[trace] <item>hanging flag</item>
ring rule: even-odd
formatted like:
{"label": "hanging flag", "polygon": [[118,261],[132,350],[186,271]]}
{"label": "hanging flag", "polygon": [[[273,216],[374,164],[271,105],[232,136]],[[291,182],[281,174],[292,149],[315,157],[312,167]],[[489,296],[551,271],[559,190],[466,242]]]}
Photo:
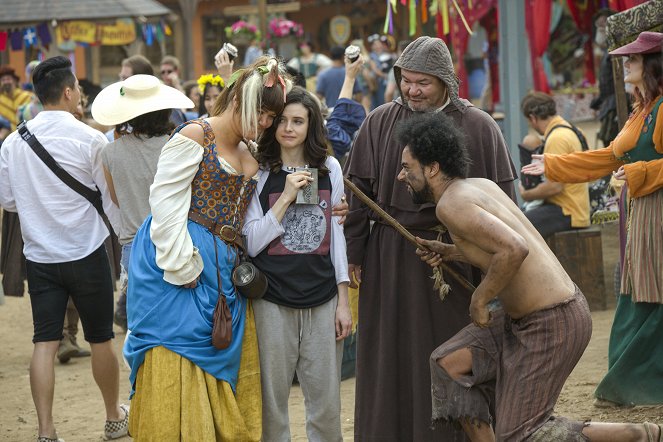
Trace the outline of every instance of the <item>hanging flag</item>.
{"label": "hanging flag", "polygon": [[148,46],[152,46],[152,45],[154,41],[154,34],[153,25],[147,23],[146,28],[145,42]]}
{"label": "hanging flag", "polygon": [[52,37],[50,31],[46,22],[45,22],[38,25],[36,29],[37,35],[41,42],[42,46],[47,47],[52,43]]}
{"label": "hanging flag", "polygon": [[155,36],[156,40],[159,44],[163,42],[164,40],[164,35],[161,23],[155,25]]}
{"label": "hanging flag", "polygon": [[442,33],[448,36],[450,27],[449,26],[449,12],[447,0],[438,0],[438,8],[440,8],[440,12],[442,17],[442,22],[443,26]]}
{"label": "hanging flag", "polygon": [[172,34],[172,30],[168,24],[167,22],[162,19],[161,21],[164,33],[167,36],[171,36]]}
{"label": "hanging flag", "polygon": [[428,22],[428,11],[427,0],[422,0],[421,4],[421,8],[422,14],[421,12],[422,18],[422,23],[424,23],[424,24]]}
{"label": "hanging flag", "polygon": [[9,36],[11,48],[14,51],[18,51],[23,49],[23,35],[22,31],[18,30],[15,30],[11,32]]}
{"label": "hanging flag", "polygon": [[26,48],[32,47],[37,45],[37,36],[36,31],[34,27],[29,27],[24,30],[23,35],[24,40]]}
{"label": "hanging flag", "polygon": [[408,33],[410,37],[414,36],[416,33],[416,0],[410,0],[409,5],[409,33]]}
{"label": "hanging flag", "polygon": [[397,0],[387,0],[387,12],[385,17],[385,21],[383,29],[383,35],[388,33],[393,35],[393,16],[396,12]]}
{"label": "hanging flag", "polygon": [[8,34],[6,31],[0,31],[0,51],[5,51],[7,46]]}

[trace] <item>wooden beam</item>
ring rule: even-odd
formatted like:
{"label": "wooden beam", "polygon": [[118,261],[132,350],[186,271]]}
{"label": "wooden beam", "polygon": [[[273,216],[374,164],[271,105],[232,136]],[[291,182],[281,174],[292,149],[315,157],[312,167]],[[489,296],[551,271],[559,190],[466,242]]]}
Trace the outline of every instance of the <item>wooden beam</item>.
{"label": "wooden beam", "polygon": [[[184,35],[188,36],[192,36],[193,22],[198,6],[199,0],[179,0],[180,8],[182,12],[183,26]],[[194,64],[193,49],[189,47],[185,49],[184,66],[181,67],[180,75],[184,78],[194,78]],[[191,45],[190,39],[186,45]]]}
{"label": "wooden beam", "polygon": [[263,39],[267,37],[267,8],[268,8],[267,4],[267,0],[258,0],[259,17],[259,21],[261,34]]}

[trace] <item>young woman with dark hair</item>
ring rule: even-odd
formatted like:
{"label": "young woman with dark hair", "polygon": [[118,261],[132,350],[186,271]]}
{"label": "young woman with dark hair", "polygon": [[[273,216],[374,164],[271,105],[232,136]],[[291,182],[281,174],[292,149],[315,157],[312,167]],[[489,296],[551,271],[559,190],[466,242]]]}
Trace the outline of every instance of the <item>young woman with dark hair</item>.
{"label": "young woman with dark hair", "polygon": [[[344,189],[341,169],[337,159],[328,155],[329,148],[320,108],[314,98],[304,89],[296,86],[288,95],[285,108],[260,142],[257,158],[261,166],[256,193],[250,203],[243,232],[247,238],[247,249],[255,264],[267,277],[270,286],[263,298],[254,301],[261,368],[263,416],[263,441],[289,440],[288,396],[295,372],[305,395],[307,419],[307,433],[309,440],[342,441],[340,417],[340,386],[343,339],[351,333],[352,322],[348,300],[348,278],[345,241],[342,227],[330,208],[342,201]],[[308,196],[307,201],[296,201],[299,192]]]}

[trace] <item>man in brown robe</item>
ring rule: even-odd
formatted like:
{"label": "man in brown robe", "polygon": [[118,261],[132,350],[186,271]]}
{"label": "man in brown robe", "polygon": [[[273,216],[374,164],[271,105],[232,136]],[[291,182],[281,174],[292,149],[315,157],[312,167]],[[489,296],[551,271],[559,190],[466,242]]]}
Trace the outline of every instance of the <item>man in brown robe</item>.
{"label": "man in brown robe", "polygon": [[[463,440],[463,434],[452,427],[441,425],[435,430],[430,429],[431,403],[429,356],[434,349],[468,324],[469,291],[447,277],[451,292],[442,300],[433,286],[431,269],[417,258],[414,247],[395,230],[388,226],[355,197],[350,195],[350,211],[345,224],[349,267],[361,285],[359,300],[355,434],[355,441],[444,441]],[[394,73],[402,97],[372,111],[362,125],[345,168],[345,175],[392,216],[417,236],[429,239],[437,238],[440,225],[436,218],[433,204],[414,204],[404,185],[397,181],[403,147],[392,137],[395,123],[412,117],[416,112],[444,112],[466,136],[471,162],[469,176],[487,178],[497,183],[511,198],[515,199],[514,179],[516,172],[499,128],[490,116],[458,97],[458,83],[449,51],[441,39],[421,36],[405,49],[395,64]],[[453,263],[453,268],[477,284],[481,275],[478,269]]]}

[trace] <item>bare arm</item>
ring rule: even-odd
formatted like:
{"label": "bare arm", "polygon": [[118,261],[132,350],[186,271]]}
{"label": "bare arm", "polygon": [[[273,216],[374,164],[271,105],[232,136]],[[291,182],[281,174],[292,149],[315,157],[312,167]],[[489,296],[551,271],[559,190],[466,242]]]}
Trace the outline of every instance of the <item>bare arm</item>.
{"label": "bare arm", "polygon": [[531,201],[539,199],[544,199],[549,198],[556,195],[560,193],[564,190],[564,184],[556,182],[550,181],[545,181],[533,188],[528,190],[524,189],[520,183],[519,188],[523,200],[527,201]]}
{"label": "bare arm", "polygon": [[427,249],[421,248],[416,248],[416,253],[420,258],[423,261],[427,263],[432,267],[437,267],[440,263],[448,261],[468,262],[467,258],[462,254],[454,244],[449,244],[435,240],[428,240],[416,237],[417,242]]}
{"label": "bare arm", "polygon": [[229,80],[233,72],[234,60],[231,61],[226,52],[222,47],[217,53],[214,58],[215,65],[217,69],[218,73],[224,81],[224,83]]}
{"label": "bare arm", "polygon": [[361,72],[363,68],[364,60],[360,54],[357,59],[353,62],[349,62],[351,61],[345,56],[345,75],[343,84],[338,98],[341,99],[342,98],[353,99],[353,91],[356,78]]}
{"label": "bare arm", "polygon": [[106,167],[104,165],[104,173],[108,187],[110,195],[111,195],[111,199],[119,208],[119,205],[114,187],[112,176]]}
{"label": "bare arm", "polygon": [[[487,305],[489,301],[498,296],[515,276],[529,253],[528,247],[524,238],[497,217],[463,196],[464,201],[459,197],[451,204],[446,204],[444,209],[438,204],[436,211],[438,217],[448,228],[452,235],[467,244],[467,250],[473,249],[489,256],[489,261],[485,272],[485,276],[473,294],[470,306],[470,313],[474,323],[482,328],[488,324],[490,317]],[[462,213],[462,217],[457,216],[458,213]]]}

